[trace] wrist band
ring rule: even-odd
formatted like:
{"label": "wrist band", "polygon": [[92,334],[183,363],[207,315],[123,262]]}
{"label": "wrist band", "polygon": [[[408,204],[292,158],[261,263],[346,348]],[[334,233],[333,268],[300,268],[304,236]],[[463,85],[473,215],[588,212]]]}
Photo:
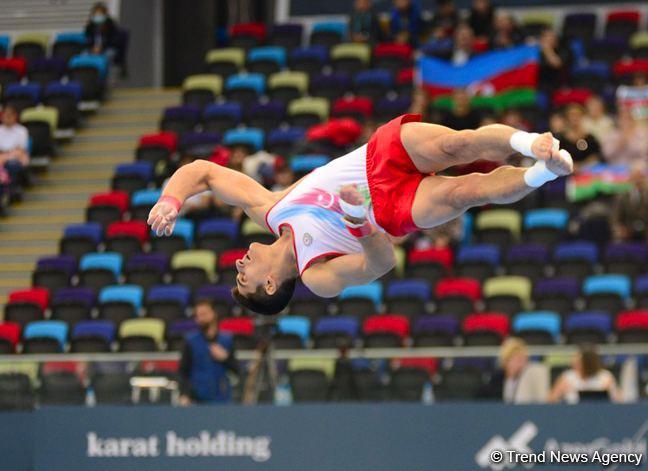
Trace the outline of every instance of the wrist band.
{"label": "wrist band", "polygon": [[558,176],[548,169],[546,167],[546,161],[537,161],[534,165],[526,170],[524,174],[524,180],[527,186],[537,188],[541,186],[549,181],[555,180]]}
{"label": "wrist band", "polygon": [[179,212],[182,205],[182,203],[176,198],[172,196],[168,195],[163,195],[158,201],[158,203],[165,202],[170,204]]}
{"label": "wrist band", "polygon": [[357,238],[362,238],[367,236],[372,233],[372,225],[367,221],[362,222],[364,223],[356,224],[352,223],[344,218],[342,218],[343,222],[346,226],[350,234]]}
{"label": "wrist band", "polygon": [[340,198],[339,201],[340,207],[345,214],[351,217],[361,219],[366,217],[366,207],[363,205],[354,205],[347,202]]}

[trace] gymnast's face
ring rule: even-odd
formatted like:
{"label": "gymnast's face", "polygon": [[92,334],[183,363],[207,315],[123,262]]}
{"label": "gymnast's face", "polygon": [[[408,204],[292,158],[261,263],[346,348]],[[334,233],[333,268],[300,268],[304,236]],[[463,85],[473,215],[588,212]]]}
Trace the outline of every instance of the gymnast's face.
{"label": "gymnast's face", "polygon": [[236,266],[238,273],[236,279],[236,283],[239,291],[243,296],[256,292],[261,285],[267,288],[274,283],[271,273],[272,268],[273,252],[272,246],[256,243],[252,243],[248,251],[244,257],[236,261]]}

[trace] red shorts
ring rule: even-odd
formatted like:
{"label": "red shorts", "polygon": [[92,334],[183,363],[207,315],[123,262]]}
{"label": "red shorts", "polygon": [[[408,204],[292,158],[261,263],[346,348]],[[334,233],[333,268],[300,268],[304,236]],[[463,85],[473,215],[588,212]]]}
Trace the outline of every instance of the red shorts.
{"label": "red shorts", "polygon": [[417,189],[421,181],[426,175],[421,173],[415,166],[402,144],[400,136],[401,125],[408,122],[421,122],[421,116],[414,114],[406,114],[392,120],[377,129],[368,142],[366,162],[368,183],[376,222],[388,233],[393,236],[402,236],[420,229],[415,224],[412,217],[412,208]]}

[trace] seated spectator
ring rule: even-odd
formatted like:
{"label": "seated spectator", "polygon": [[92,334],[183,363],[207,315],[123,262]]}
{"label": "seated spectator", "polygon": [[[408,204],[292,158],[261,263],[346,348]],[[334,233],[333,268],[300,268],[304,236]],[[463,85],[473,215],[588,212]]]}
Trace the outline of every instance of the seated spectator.
{"label": "seated spectator", "polygon": [[620,396],[615,379],[611,372],[603,368],[601,362],[599,355],[593,347],[585,346],[575,355],[571,368],[561,374],[554,385],[549,396],[549,403],[566,402],[572,404],[578,403],[580,399],[579,393],[585,391],[608,391],[611,401],[620,401]]}
{"label": "seated spectator", "polygon": [[616,195],[611,216],[611,222],[613,234],[615,239],[620,241],[629,240],[641,240],[648,241],[648,177],[646,173],[646,163],[636,165],[632,170],[629,178],[632,188],[628,191]]}
{"label": "seated spectator", "polygon": [[374,42],[378,40],[379,28],[378,21],[376,15],[372,9],[372,4],[371,0],[355,0],[354,5],[354,9],[349,18],[349,27],[351,40],[355,42]]}
{"label": "seated spectator", "polygon": [[430,26],[432,37],[439,39],[439,38],[452,37],[454,30],[457,25],[459,18],[457,10],[454,4],[453,0],[436,0],[437,8],[433,16]]}
{"label": "seated spectator", "polygon": [[549,376],[546,366],[533,362],[529,362],[527,345],[522,339],[511,337],[502,343],[500,350],[500,360],[501,368],[492,375],[488,384],[480,390],[479,398],[502,401],[509,404],[542,403],[546,402],[549,389]]}
{"label": "seated spectator", "polygon": [[472,56],[474,52],[473,48],[474,40],[474,36],[473,31],[468,24],[463,23],[457,27],[454,33],[454,41],[451,61],[455,65],[464,65]]}
{"label": "seated spectator", "polygon": [[494,12],[494,9],[490,0],[473,0],[469,18],[469,24],[473,31],[475,36],[482,38],[487,38],[491,36],[492,32]]}
{"label": "seated spectator", "polygon": [[391,30],[391,41],[400,44],[408,44],[417,48],[422,25],[422,21],[420,7],[417,0],[394,0],[394,4],[391,11],[390,32]]}
{"label": "seated spectator", "polygon": [[218,322],[218,314],[209,300],[199,300],[194,307],[195,317],[199,330],[187,335],[179,366],[180,380],[180,404],[186,406],[195,403],[225,403],[231,401],[231,388],[227,370],[238,371],[238,365],[235,357],[233,339],[231,335],[219,333]]}
{"label": "seated spectator", "polygon": [[262,184],[271,178],[274,171],[274,167],[276,159],[276,156],[263,150],[261,150],[250,155],[244,159],[242,166],[244,173]]}
{"label": "seated spectator", "polygon": [[522,36],[512,16],[508,13],[501,11],[495,15],[492,33],[490,39],[490,49],[503,49],[515,46],[522,41]]}
{"label": "seated spectator", "polygon": [[87,44],[93,54],[103,54],[116,47],[117,37],[117,27],[115,22],[110,15],[106,3],[100,2],[94,5],[91,10],[89,19],[85,28],[85,33]]}
{"label": "seated spectator", "polygon": [[555,136],[564,133],[566,127],[565,118],[561,112],[552,112],[549,116],[548,120],[549,130]]}
{"label": "seated spectator", "polygon": [[532,130],[530,124],[526,121],[524,119],[520,111],[515,109],[510,109],[505,111],[500,119],[501,123],[514,128],[526,131],[528,132]]}
{"label": "seated spectator", "polygon": [[617,127],[606,133],[602,141],[603,153],[606,161],[612,164],[639,164],[648,162],[648,126],[645,119],[641,120],[635,118],[628,107],[620,107],[617,122]]}
{"label": "seated spectator", "polygon": [[575,164],[576,169],[583,166],[599,163],[601,151],[599,142],[593,135],[587,132],[583,124],[584,112],[583,106],[578,104],[570,104],[564,109],[565,127],[565,131],[554,137],[560,140],[561,148],[567,150],[571,155]]}
{"label": "seated spectator", "polygon": [[604,144],[609,133],[613,131],[614,123],[611,117],[607,114],[605,105],[602,99],[598,96],[592,96],[587,101],[585,105],[586,111],[586,115],[583,120],[583,124],[586,130],[594,136],[599,142]]}
{"label": "seated spectator", "polygon": [[566,83],[571,66],[572,60],[571,49],[560,46],[557,35],[552,28],[548,27],[541,32],[539,40],[539,46],[541,51],[539,72],[539,89],[545,92],[551,92]]}
{"label": "seated spectator", "polygon": [[478,127],[481,120],[480,113],[472,108],[470,101],[470,96],[466,90],[457,88],[453,91],[453,103],[451,111],[447,113],[443,120],[444,125],[456,130],[467,129],[474,129]]}
{"label": "seated spectator", "polygon": [[2,115],[2,123],[0,126],[0,167],[4,167],[9,175],[12,185],[18,185],[24,176],[24,171],[29,165],[30,158],[28,152],[29,135],[27,129],[18,122],[18,112],[13,106],[9,105],[4,108]]}
{"label": "seated spectator", "polygon": [[431,229],[426,229],[420,232],[414,243],[414,247],[418,250],[426,250],[432,248],[449,248],[456,245],[461,239],[463,229],[462,222],[462,218],[457,218],[446,223]]}
{"label": "seated spectator", "polygon": [[295,181],[295,176],[292,170],[288,164],[283,163],[278,165],[275,171],[274,180],[274,184],[271,189],[273,191],[280,191],[284,190],[292,185]]}

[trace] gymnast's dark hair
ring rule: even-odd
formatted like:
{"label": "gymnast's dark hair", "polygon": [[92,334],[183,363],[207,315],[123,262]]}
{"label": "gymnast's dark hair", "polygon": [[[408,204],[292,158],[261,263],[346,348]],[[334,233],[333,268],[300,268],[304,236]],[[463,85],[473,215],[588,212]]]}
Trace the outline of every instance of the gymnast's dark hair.
{"label": "gymnast's dark hair", "polygon": [[265,291],[264,287],[260,286],[254,293],[244,296],[239,292],[238,287],[234,287],[231,292],[234,299],[245,308],[259,314],[268,315],[272,315],[277,314],[283,310],[288,304],[292,298],[295,288],[296,282],[296,278],[292,278],[285,281],[279,285],[276,291],[273,295],[268,295]]}

